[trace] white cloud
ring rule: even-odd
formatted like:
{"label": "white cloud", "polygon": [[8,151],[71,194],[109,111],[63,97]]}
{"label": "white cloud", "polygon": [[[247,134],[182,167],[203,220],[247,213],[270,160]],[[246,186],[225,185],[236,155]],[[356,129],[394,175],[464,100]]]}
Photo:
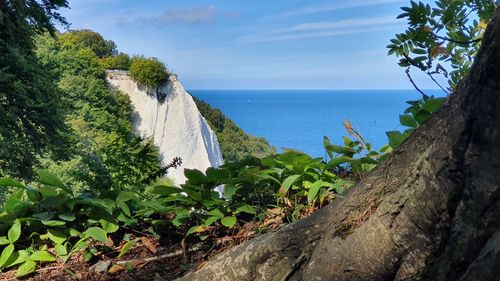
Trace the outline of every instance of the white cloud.
{"label": "white cloud", "polygon": [[314,6],[304,7],[300,9],[294,10],[289,11],[279,15],[276,17],[284,17],[300,15],[316,13],[336,11],[338,10],[363,7],[380,5],[398,2],[403,2],[403,0],[351,0],[349,1],[345,1],[338,3],[320,6]]}
{"label": "white cloud", "polygon": [[397,20],[391,16],[392,17],[361,18],[333,21],[309,22],[298,24],[288,28],[272,30],[262,34],[253,35],[240,38],[240,41],[249,43],[260,42],[283,41],[316,38],[332,37],[342,35],[358,33],[370,32],[394,29]]}
{"label": "white cloud", "polygon": [[152,16],[143,16],[130,19],[124,19],[123,21],[127,23],[150,23],[159,25],[180,24],[186,24],[190,25],[197,24],[203,24],[212,22],[217,17],[217,11],[214,7],[210,6],[208,7],[199,7],[178,9],[174,9],[164,10],[161,14]]}

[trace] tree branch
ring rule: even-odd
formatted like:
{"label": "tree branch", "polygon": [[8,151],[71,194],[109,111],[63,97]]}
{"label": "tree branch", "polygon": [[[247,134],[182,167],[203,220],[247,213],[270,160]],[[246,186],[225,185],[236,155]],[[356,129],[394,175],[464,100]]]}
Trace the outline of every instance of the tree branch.
{"label": "tree branch", "polygon": [[428,97],[428,95],[423,92],[416,84],[413,80],[409,72],[410,72],[410,68],[408,67],[405,72],[408,78],[416,90],[421,93],[424,97]]}

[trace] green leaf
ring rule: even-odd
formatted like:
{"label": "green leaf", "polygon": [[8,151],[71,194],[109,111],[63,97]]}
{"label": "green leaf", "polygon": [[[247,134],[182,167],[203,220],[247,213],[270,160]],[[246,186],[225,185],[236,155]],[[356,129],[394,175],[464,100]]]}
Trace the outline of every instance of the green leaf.
{"label": "green leaf", "polygon": [[238,207],[235,212],[237,214],[243,212],[249,214],[256,214],[256,211],[254,207],[250,205],[246,204],[245,205]]}
{"label": "green leaf", "polygon": [[400,121],[401,125],[408,127],[415,128],[418,126],[418,125],[413,116],[409,115],[400,115]]}
{"label": "green leaf", "polygon": [[349,155],[349,156],[356,153],[356,150],[352,149],[353,148],[343,146],[335,145],[329,145],[327,148],[328,151],[330,151],[341,154],[345,155]]}
{"label": "green leaf", "polygon": [[185,177],[187,178],[190,184],[194,185],[198,185],[206,182],[206,176],[200,170],[194,169],[185,169],[184,172]]}
{"label": "green leaf", "polygon": [[20,219],[16,219],[11,227],[8,232],[8,238],[11,243],[12,243],[16,242],[19,238],[21,233],[21,224],[19,220]]}
{"label": "green leaf", "polygon": [[225,217],[221,219],[221,223],[226,227],[230,228],[234,226],[237,222],[237,220],[235,216],[231,216],[229,217]]}
{"label": "green leaf", "polygon": [[0,179],[0,187],[12,187],[25,188],[25,185],[24,185],[17,181],[13,179],[6,177]]}
{"label": "green leaf", "polygon": [[131,200],[135,200],[137,198],[135,194],[133,192],[125,191],[121,191],[116,198],[116,201],[119,202],[125,202]]}
{"label": "green leaf", "polygon": [[167,186],[163,185],[160,185],[153,187],[151,191],[154,194],[161,196],[168,196],[172,194],[175,194],[183,192],[183,190],[179,188],[175,187]]}
{"label": "green leaf", "polygon": [[126,202],[122,201],[117,201],[117,205],[119,206],[123,213],[129,217],[131,217],[132,214],[131,213],[130,209],[127,204]]}
{"label": "green leaf", "polygon": [[292,175],[288,177],[283,181],[283,182],[281,186],[284,190],[285,192],[283,193],[286,193],[291,186],[301,175]]}
{"label": "green leaf", "polygon": [[17,251],[13,252],[7,261],[4,266],[6,268],[11,267],[18,264],[25,262],[28,258],[29,257],[29,253],[25,250],[19,250],[21,251]]}
{"label": "green leaf", "polygon": [[35,272],[36,268],[36,262],[35,262],[31,260],[26,260],[21,266],[20,265],[16,274],[16,277],[22,277],[34,272]]}
{"label": "green leaf", "polygon": [[224,186],[224,198],[231,200],[231,199],[234,195],[238,189],[237,187],[231,184],[227,184],[225,185]]}
{"label": "green leaf", "polygon": [[333,158],[333,154],[332,151],[328,150],[327,147],[332,144],[331,143],[328,137],[326,136],[324,136],[323,141],[323,145],[326,151],[330,158]]}
{"label": "green leaf", "polygon": [[328,162],[325,166],[325,170],[330,170],[333,168],[345,163],[346,163],[353,159],[352,158],[344,156],[341,156],[334,158]]}
{"label": "green leaf", "polygon": [[90,227],[84,232],[87,237],[90,237],[94,239],[103,243],[106,243],[107,241],[107,235],[105,231],[101,228],[97,227]]}
{"label": "green leaf", "polygon": [[71,189],[64,185],[64,184],[60,179],[46,171],[40,171],[38,172],[40,179],[40,183],[50,186],[58,187],[59,188],[63,190],[72,195],[73,195],[73,191]]}
{"label": "green leaf", "polygon": [[65,221],[69,221],[70,222],[75,220],[76,218],[75,214],[73,213],[65,213],[63,214],[59,214],[58,217],[63,220]]}
{"label": "green leaf", "polygon": [[212,217],[208,217],[204,222],[203,225],[205,226],[209,226],[215,222],[221,218],[219,218],[214,216],[210,216]]}
{"label": "green leaf", "polygon": [[207,213],[209,216],[213,216],[218,218],[219,219],[225,216],[224,215],[219,209],[214,209],[212,210]]}
{"label": "green leaf", "polygon": [[64,256],[68,255],[68,252],[66,246],[65,246],[61,244],[56,244],[55,246],[55,250],[58,256]]}
{"label": "green leaf", "polygon": [[314,182],[309,188],[307,195],[307,198],[309,203],[313,202],[320,189],[323,185],[323,184],[322,180],[317,180],[319,181]]}
{"label": "green leaf", "polygon": [[0,239],[0,245],[6,245],[11,243],[7,237],[5,236],[1,236]]}
{"label": "green leaf", "polygon": [[398,131],[389,131],[385,133],[388,136],[389,140],[389,144],[392,148],[396,148],[400,146],[400,145],[407,137],[407,136]]}
{"label": "green leaf", "polygon": [[118,256],[118,258],[119,258],[128,252],[139,240],[140,239],[134,239],[127,242],[127,243],[123,245]]}
{"label": "green leaf", "polygon": [[34,261],[48,262],[57,260],[55,258],[55,257],[50,254],[46,251],[35,251],[34,253],[30,255],[30,259]]}
{"label": "green leaf", "polygon": [[446,98],[431,98],[426,101],[422,107],[422,109],[432,113],[437,111],[442,105],[446,100]]}
{"label": "green leaf", "polygon": [[62,226],[66,224],[66,222],[65,221],[53,220],[42,220],[41,223],[47,226]]}
{"label": "green leaf", "polygon": [[103,229],[106,233],[112,233],[116,232],[119,228],[119,226],[115,220],[109,221],[111,220],[104,219],[100,219],[99,221]]}
{"label": "green leaf", "polygon": [[68,238],[66,234],[63,233],[52,229],[48,229],[47,232],[47,234],[48,238],[57,244],[61,244],[65,242],[67,239]]}
{"label": "green leaf", "polygon": [[14,246],[13,244],[9,244],[9,245],[5,247],[0,255],[0,268],[3,268],[7,261],[10,257],[14,251]]}

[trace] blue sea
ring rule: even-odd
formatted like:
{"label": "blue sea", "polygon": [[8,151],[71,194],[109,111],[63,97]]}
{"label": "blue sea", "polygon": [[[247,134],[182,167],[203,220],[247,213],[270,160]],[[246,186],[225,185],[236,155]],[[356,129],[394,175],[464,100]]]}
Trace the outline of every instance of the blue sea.
{"label": "blue sea", "polygon": [[[348,135],[343,126],[344,120],[349,120],[355,129],[359,132],[377,149],[387,143],[386,131],[404,129],[399,123],[399,116],[408,106],[405,101],[419,99],[421,95],[414,90],[189,90],[191,94],[219,109],[227,116],[232,119],[249,134],[266,138],[269,142],[279,150],[283,148],[291,148],[303,151],[313,156],[321,157],[325,155],[322,143],[323,136],[328,136],[332,143],[342,143],[342,136]],[[431,90],[426,93],[438,96],[444,95],[436,90]]]}

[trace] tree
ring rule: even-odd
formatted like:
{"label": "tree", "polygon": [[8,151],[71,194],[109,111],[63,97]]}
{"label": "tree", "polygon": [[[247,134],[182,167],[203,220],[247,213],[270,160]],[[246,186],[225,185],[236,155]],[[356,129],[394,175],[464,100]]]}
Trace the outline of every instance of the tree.
{"label": "tree", "polygon": [[1,120],[0,127],[0,174],[7,174],[20,178],[29,179],[32,175],[32,168],[36,161],[37,155],[51,151],[57,150],[62,143],[60,136],[65,129],[61,112],[60,93],[55,87],[53,77],[43,70],[34,54],[33,35],[44,32],[55,33],[53,21],[66,24],[64,18],[56,11],[60,8],[67,7],[67,0],[50,0],[38,1],[32,0],[22,1],[6,0],[0,2],[0,116]]}
{"label": "tree", "polygon": [[156,58],[147,58],[139,56],[132,59],[130,67],[130,74],[133,80],[137,82],[140,85],[148,87],[157,88],[166,82],[169,76],[168,72],[165,65]]}
{"label": "tree", "polygon": [[95,53],[97,57],[102,58],[109,57],[118,55],[116,44],[110,40],[105,40],[100,34],[91,30],[76,30],[74,31],[70,31],[63,34],[58,38],[62,43],[62,48],[81,48],[79,49],[87,48],[91,49]]}
{"label": "tree", "polygon": [[500,90],[500,8],[497,8],[482,41],[482,45],[468,74],[459,84],[444,106],[419,128],[383,163],[367,175],[365,179],[348,191],[345,197],[305,219],[285,227],[273,233],[265,234],[215,257],[200,269],[185,276],[182,280],[496,280],[500,274],[500,220],[500,181],[498,177],[500,166],[500,115],[498,94]]}
{"label": "tree", "polygon": [[[415,68],[421,70],[445,92],[451,92],[469,71],[472,63],[481,45],[481,40],[487,25],[492,18],[492,14],[497,4],[491,0],[469,0],[464,1],[442,0],[436,2],[436,7],[431,7],[431,5],[412,1],[410,6],[402,8],[403,12],[397,18],[407,18],[409,27],[402,33],[397,34],[389,46],[389,55],[394,54],[400,58],[399,66],[406,68],[406,73],[418,91],[425,95],[413,81],[410,75],[410,69]],[[439,83],[440,78],[447,79],[448,87]]]}

